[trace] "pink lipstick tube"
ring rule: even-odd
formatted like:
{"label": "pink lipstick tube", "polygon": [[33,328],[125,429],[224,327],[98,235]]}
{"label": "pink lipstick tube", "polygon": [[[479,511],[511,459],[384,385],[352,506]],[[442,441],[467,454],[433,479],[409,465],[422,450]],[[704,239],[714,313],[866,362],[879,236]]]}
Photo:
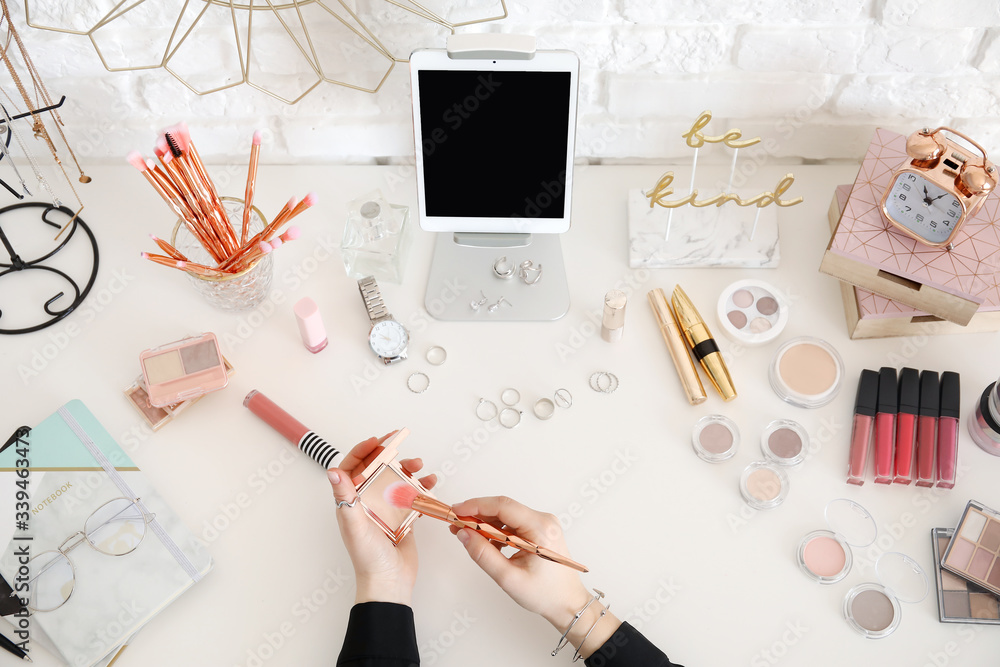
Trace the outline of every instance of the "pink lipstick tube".
{"label": "pink lipstick tube", "polygon": [[898,408],[898,391],[896,369],[889,367],[882,367],[879,372],[878,405],[875,420],[875,484],[891,484],[894,478],[894,452],[896,433],[896,415]]}
{"label": "pink lipstick tube", "polygon": [[895,465],[895,483],[904,484],[910,484],[913,480],[913,462],[916,445],[916,425],[919,406],[919,374],[917,370],[909,367],[900,370],[899,383],[899,409],[896,421]]}
{"label": "pink lipstick tube", "polygon": [[941,374],[940,411],[937,427],[937,487],[950,489],[954,487],[957,473],[957,459],[959,435],[960,403],[960,377],[958,373],[948,371]]}
{"label": "pink lipstick tube", "polygon": [[920,405],[917,422],[917,473],[916,486],[931,487],[935,481],[934,472],[936,453],[937,421],[939,416],[940,396],[940,386],[938,373],[934,371],[922,371],[920,375]]}
{"label": "pink lipstick tube", "polygon": [[325,469],[338,466],[345,456],[325,440],[293,417],[259,391],[253,389],[244,399],[244,406],[318,463]]}
{"label": "pink lipstick tube", "polygon": [[874,421],[877,407],[879,374],[874,371],[866,369],[861,372],[858,388],[849,455],[849,464],[847,482],[851,484],[864,485],[868,457],[872,438]]}

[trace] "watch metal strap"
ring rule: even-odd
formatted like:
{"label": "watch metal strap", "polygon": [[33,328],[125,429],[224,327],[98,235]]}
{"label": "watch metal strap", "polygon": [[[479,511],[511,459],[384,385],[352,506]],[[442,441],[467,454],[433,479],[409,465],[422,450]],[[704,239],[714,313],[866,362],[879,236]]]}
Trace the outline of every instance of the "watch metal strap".
{"label": "watch metal strap", "polygon": [[364,301],[372,324],[379,320],[389,317],[389,313],[383,301],[379,287],[373,276],[368,276],[358,281],[359,290]]}

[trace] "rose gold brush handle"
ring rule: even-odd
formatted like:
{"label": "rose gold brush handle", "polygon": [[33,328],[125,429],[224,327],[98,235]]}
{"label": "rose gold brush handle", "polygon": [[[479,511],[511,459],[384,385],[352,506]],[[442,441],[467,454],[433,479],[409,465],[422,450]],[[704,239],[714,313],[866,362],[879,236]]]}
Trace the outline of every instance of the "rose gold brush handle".
{"label": "rose gold brush handle", "polygon": [[461,517],[455,514],[451,507],[435,499],[424,496],[419,496],[412,502],[412,508],[420,513],[449,523],[460,528],[468,528],[474,530],[488,539],[532,553],[552,562],[569,567],[580,572],[590,572],[586,567],[554,551],[538,545],[511,532],[497,528],[477,517]]}

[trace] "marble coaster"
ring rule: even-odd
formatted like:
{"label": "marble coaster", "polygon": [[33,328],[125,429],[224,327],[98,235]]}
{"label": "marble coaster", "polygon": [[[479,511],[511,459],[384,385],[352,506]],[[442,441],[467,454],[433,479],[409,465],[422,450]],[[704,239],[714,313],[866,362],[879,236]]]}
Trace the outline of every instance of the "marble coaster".
{"label": "marble coaster", "polygon": [[776,268],[780,260],[777,214],[773,205],[761,209],[756,232],[751,242],[750,235],[757,209],[753,207],[739,207],[732,203],[717,207],[696,208],[689,206],[674,209],[669,238],[664,240],[670,210],[658,205],[651,208],[641,189],[630,189],[628,198],[629,262],[631,268],[710,267]]}

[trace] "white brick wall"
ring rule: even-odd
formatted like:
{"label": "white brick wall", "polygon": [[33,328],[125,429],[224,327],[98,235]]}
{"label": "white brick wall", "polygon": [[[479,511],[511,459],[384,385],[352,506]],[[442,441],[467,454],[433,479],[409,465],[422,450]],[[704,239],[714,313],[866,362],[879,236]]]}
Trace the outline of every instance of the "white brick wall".
{"label": "white brick wall", "polygon": [[[595,161],[656,161],[690,156],[680,136],[703,108],[714,111],[713,134],[738,126],[748,136],[772,137],[772,159],[793,160],[859,159],[876,125],[907,133],[917,126],[947,123],[967,132],[1000,156],[1000,4],[995,0],[715,0],[508,0],[510,16],[502,22],[463,29],[534,33],[541,47],[576,50],[582,62],[578,156]],[[245,85],[199,98],[164,71],[106,72],[87,38],[37,30],[24,25],[24,6],[8,0],[24,40],[53,95],[67,94],[66,131],[84,161],[117,161],[133,148],[149,151],[155,129],[182,119],[188,122],[206,158],[244,160],[250,136],[255,128],[269,129],[264,159],[272,163],[404,160],[413,154],[406,65],[397,65],[374,96],[324,83],[291,108]],[[356,0],[353,6],[390,50],[402,55],[419,46],[442,46],[446,30],[399,10],[383,0]],[[293,47],[270,40],[267,35],[280,35],[259,11],[254,17],[258,76],[280,84],[290,96],[302,90]],[[388,63],[370,50],[342,50],[346,27],[331,21],[315,40],[331,70],[364,72],[357,82],[376,82]],[[163,37],[165,17],[153,2],[132,20],[116,22],[101,37],[109,58],[120,64],[127,50]],[[81,26],[84,0],[29,0],[37,20]],[[497,13],[499,0],[428,0],[429,6],[458,19]],[[218,79],[228,60],[201,37],[182,61]],[[232,27],[219,20],[214,31],[232,41]],[[305,9],[313,20],[323,14],[318,4]],[[0,77],[4,91],[14,93],[9,81]]]}

